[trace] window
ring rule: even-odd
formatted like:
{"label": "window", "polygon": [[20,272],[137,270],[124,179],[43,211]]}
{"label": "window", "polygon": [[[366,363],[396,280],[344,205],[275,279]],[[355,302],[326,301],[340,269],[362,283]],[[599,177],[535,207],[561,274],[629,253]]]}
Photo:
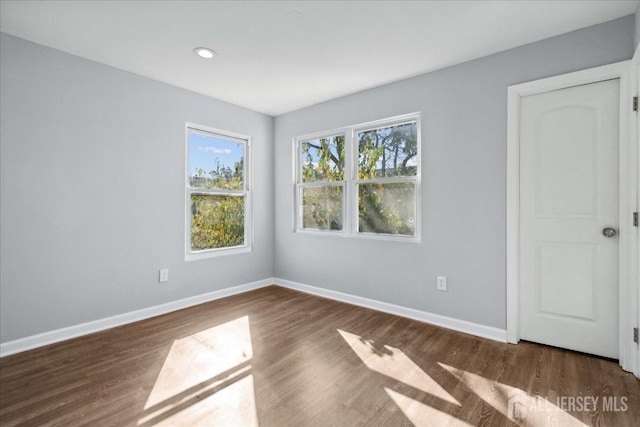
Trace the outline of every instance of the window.
{"label": "window", "polygon": [[371,237],[382,237],[405,240],[419,240],[420,120],[418,113],[367,124],[354,126],[336,131],[296,138],[296,231],[333,232],[340,235]]}
{"label": "window", "polygon": [[409,122],[361,129],[354,131],[358,147],[358,167],[356,184],[358,188],[358,231],[362,233],[377,233],[395,235],[416,236],[416,179],[418,172],[418,145],[417,120]]}
{"label": "window", "polygon": [[186,210],[186,259],[196,259],[221,254],[225,254],[250,250],[250,193],[248,185],[249,153],[249,138],[200,126],[187,124]]}
{"label": "window", "polygon": [[298,196],[301,201],[301,216],[302,228],[310,230],[332,230],[339,231],[343,230],[344,216],[343,212],[345,187],[344,174],[345,152],[344,148],[345,139],[344,135],[336,135],[306,140],[300,142],[300,183],[298,187]]}

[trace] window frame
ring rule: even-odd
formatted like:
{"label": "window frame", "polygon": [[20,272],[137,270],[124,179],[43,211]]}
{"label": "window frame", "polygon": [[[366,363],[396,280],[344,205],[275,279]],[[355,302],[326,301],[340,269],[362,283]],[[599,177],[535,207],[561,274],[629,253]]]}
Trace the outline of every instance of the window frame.
{"label": "window frame", "polygon": [[[185,183],[185,261],[191,261],[221,256],[251,252],[253,248],[252,207],[252,194],[251,141],[251,137],[236,133],[189,122],[185,126],[185,171],[184,175]],[[237,190],[190,187],[189,171],[189,134],[192,132],[236,142],[243,144],[243,188]],[[194,251],[191,250],[191,225],[192,221],[191,200],[191,195],[231,196],[244,198],[244,244],[240,245]]]}
{"label": "window frame", "polygon": [[[346,207],[347,199],[346,195],[347,189],[347,180],[348,160],[346,152],[345,153],[345,160],[344,179],[337,181],[317,181],[305,183],[302,180],[302,164],[301,160],[302,148],[303,143],[311,140],[325,138],[330,138],[338,136],[344,136],[345,140],[345,151],[347,146],[347,134],[342,128],[337,130],[307,135],[302,137],[294,138],[294,193],[294,202],[296,210],[294,224],[294,231],[313,234],[318,233],[324,234],[326,233],[344,235],[347,230],[347,222]],[[324,187],[342,187],[342,230],[324,230],[307,228],[303,228],[303,216],[302,193],[305,188],[321,188]]]}
{"label": "window frame", "polygon": [[[293,138],[294,202],[294,220],[293,229],[294,233],[325,235],[366,239],[372,239],[420,243],[422,233],[421,218],[421,154],[422,150],[421,121],[421,116],[419,112],[401,115],[321,132],[305,135]],[[311,139],[328,138],[337,135],[345,135],[345,168],[343,181],[321,181],[321,185],[314,186],[332,186],[343,182],[343,230],[326,230],[306,229],[302,227],[302,220],[303,210],[301,192],[304,187],[313,187],[316,183],[302,183],[302,168],[301,155],[302,143]],[[359,161],[359,149],[357,139],[358,132],[406,124],[412,122],[416,123],[417,152],[416,157],[416,176],[385,177],[362,180],[358,179]],[[406,183],[413,182],[415,195],[415,233],[410,235],[364,232],[359,232],[358,186],[362,184],[387,183]]]}

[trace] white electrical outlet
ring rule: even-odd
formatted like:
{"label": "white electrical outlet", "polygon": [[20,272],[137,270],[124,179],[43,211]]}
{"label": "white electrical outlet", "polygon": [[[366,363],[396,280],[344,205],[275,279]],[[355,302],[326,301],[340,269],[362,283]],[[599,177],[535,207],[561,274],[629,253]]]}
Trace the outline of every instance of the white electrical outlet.
{"label": "white electrical outlet", "polygon": [[437,276],[436,285],[437,289],[439,290],[446,291],[447,289],[447,280],[446,276]]}
{"label": "white electrical outlet", "polygon": [[169,270],[167,269],[160,269],[159,274],[159,282],[168,282],[169,280]]}

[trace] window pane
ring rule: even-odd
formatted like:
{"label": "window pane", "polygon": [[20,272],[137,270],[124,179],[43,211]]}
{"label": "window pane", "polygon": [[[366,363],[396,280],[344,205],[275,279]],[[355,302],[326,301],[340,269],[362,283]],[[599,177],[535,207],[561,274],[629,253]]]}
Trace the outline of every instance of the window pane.
{"label": "window pane", "polygon": [[233,189],[231,190],[244,189],[244,143],[216,135],[197,132],[190,130],[188,136],[189,151],[188,155],[189,163],[188,170],[190,187],[198,188]]}
{"label": "window pane", "polygon": [[240,246],[244,244],[244,206],[245,200],[244,196],[227,196],[213,195],[191,194],[191,251],[198,251],[217,248]]}
{"label": "window pane", "polygon": [[392,234],[399,235],[415,235],[415,217],[416,213],[415,196],[415,183],[407,183],[363,184],[359,184],[359,232]]}
{"label": "window pane", "polygon": [[412,122],[399,125],[391,126],[359,132],[357,134],[359,153],[358,163],[359,167],[358,179],[368,179],[380,177],[407,176],[415,176],[417,172],[417,122]]}
{"label": "window pane", "polygon": [[345,147],[344,149],[345,139],[344,135],[335,136],[305,141],[301,143],[301,158],[302,182],[331,181],[339,181],[344,179]]}
{"label": "window pane", "polygon": [[321,187],[312,187],[302,188],[302,208],[303,212],[302,225],[303,229],[328,230],[342,230],[343,226],[342,198],[343,190],[343,186],[323,186]]}

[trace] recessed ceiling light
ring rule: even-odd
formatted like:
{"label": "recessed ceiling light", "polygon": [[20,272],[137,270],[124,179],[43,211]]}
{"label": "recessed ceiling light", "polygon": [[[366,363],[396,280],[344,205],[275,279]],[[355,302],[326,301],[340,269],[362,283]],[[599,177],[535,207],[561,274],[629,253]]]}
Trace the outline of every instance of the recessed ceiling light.
{"label": "recessed ceiling light", "polygon": [[216,54],[216,52],[208,48],[200,47],[198,47],[194,49],[194,53],[198,55],[200,57],[206,59],[212,59]]}

